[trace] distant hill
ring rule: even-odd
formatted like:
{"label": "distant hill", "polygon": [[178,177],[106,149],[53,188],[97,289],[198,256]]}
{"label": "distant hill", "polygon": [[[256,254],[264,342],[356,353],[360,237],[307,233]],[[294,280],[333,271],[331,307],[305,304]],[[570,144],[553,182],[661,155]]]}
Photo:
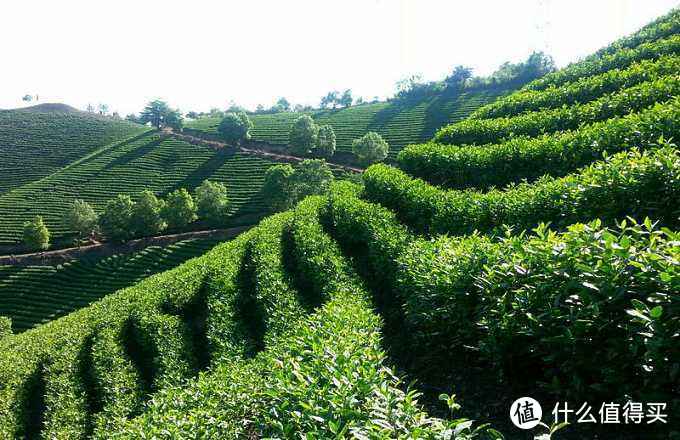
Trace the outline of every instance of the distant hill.
{"label": "distant hill", "polygon": [[64,104],[42,104],[21,109],[0,111],[0,194],[51,174],[87,154],[109,143],[142,133],[147,128],[129,122],[108,117],[86,113]]}
{"label": "distant hill", "polygon": [[[404,101],[400,100],[358,105],[340,109],[306,112],[319,124],[330,124],[334,129],[337,139],[337,152],[350,153],[352,141],[370,131],[378,131],[390,144],[390,157],[394,157],[406,145],[430,139],[437,130],[444,125],[461,120],[478,108],[513,90],[506,88],[471,91],[451,96],[437,95],[421,99]],[[253,123],[252,140],[258,142],[264,142],[274,145],[287,145],[290,126],[304,113],[290,112],[249,115]],[[221,118],[202,118],[186,123],[186,129],[202,134],[215,135]]]}

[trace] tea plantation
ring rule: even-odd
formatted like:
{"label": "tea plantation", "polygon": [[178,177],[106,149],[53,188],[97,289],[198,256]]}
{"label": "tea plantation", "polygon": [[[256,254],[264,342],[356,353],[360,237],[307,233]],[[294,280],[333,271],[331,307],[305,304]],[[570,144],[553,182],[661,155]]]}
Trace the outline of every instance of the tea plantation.
{"label": "tea plantation", "polygon": [[[680,10],[675,10],[639,31],[564,69],[548,75],[478,111],[474,117],[440,128],[429,143],[408,146],[397,155],[396,166],[373,165],[363,173],[363,184],[337,181],[326,195],[308,197],[291,210],[266,218],[255,228],[174,269],[147,278],[75,312],[22,333],[0,338],[0,436],[8,438],[356,438],[493,439],[533,437],[539,431],[521,432],[507,423],[509,406],[516,397],[530,395],[544,403],[544,422],[556,401],[601,403],[665,402],[670,424],[569,425],[552,438],[678,439],[677,416],[680,399],[680,152],[678,148],[678,72],[661,67],[674,64],[675,52],[660,49],[680,33]],[[186,151],[180,163],[172,154],[184,145],[151,134],[122,145],[114,156],[92,157],[81,165],[98,171],[50,176],[42,193],[58,192],[65,181],[96,203],[96,188],[115,184],[130,191],[145,184],[160,193],[197,177],[192,156],[208,170],[218,170],[240,157]],[[42,197],[36,191],[22,195],[27,210],[30,197]],[[14,206],[1,197],[3,211]],[[173,173],[151,172],[164,166]]]}
{"label": "tea plantation", "polygon": [[[390,157],[394,157],[407,144],[418,142],[431,138],[435,131],[443,125],[463,119],[480,106],[508,93],[508,89],[496,89],[466,92],[452,96],[441,95],[419,100],[384,102],[354,106],[342,109],[319,111],[309,113],[319,125],[330,124],[336,133],[337,151],[351,153],[353,140],[361,137],[369,131],[375,131],[382,135],[390,146]],[[285,112],[272,114],[250,115],[253,124],[252,137],[254,141],[264,142],[275,145],[284,145],[288,143],[289,130],[296,119],[300,117],[300,113]],[[215,136],[220,118],[201,118],[186,124],[187,129]]]}
{"label": "tea plantation", "polygon": [[121,140],[140,133],[145,129],[139,125],[120,120],[93,115],[84,112],[70,113],[17,110],[0,111],[0,178],[0,194],[30,182],[38,180],[55,172],[79,158],[117,140]]}

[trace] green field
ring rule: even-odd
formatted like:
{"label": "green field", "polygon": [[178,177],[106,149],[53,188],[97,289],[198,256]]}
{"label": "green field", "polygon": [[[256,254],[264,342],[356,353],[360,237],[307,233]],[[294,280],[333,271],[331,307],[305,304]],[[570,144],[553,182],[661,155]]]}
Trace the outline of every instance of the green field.
{"label": "green field", "polygon": [[[264,219],[257,227],[174,269],[147,278],[75,312],[0,341],[0,436],[10,438],[353,438],[494,439],[520,437],[508,420],[508,409],[517,396],[533,396],[542,402],[590,402],[596,412],[600,402],[665,402],[671,419],[680,402],[680,343],[680,152],[676,143],[680,121],[674,75],[664,75],[631,85],[625,81],[583,93],[576,89],[594,84],[586,79],[630,66],[631,52],[680,33],[680,9],[574,65],[540,79],[493,105],[503,116],[481,109],[475,117],[440,128],[429,143],[410,146],[398,154],[395,167],[377,163],[363,172],[363,184],[336,181],[325,195],[308,197],[291,210]],[[83,177],[77,191],[125,180],[166,163],[175,171],[173,156],[184,144],[151,134],[115,149],[120,155],[98,162],[97,178]],[[672,424],[571,424],[553,438],[669,439],[679,434]],[[187,170],[170,179],[151,173],[144,179],[157,193],[193,179]],[[148,156],[156,158],[153,167],[125,168]],[[508,433],[503,438],[482,423]],[[452,393],[461,407],[446,403]],[[49,191],[59,191],[61,184],[55,180]],[[588,98],[569,102],[576,93]]]}
{"label": "green field", "polygon": [[168,270],[191,258],[203,254],[219,242],[215,239],[189,239],[164,247],[152,246],[136,253],[116,255],[104,258],[84,258],[56,266],[0,266],[0,315],[12,318],[14,332],[20,332],[42,323],[47,322],[86,306],[117,290],[122,289],[156,273]]}
{"label": "green field", "polygon": [[[390,146],[390,157],[394,157],[404,146],[431,138],[437,129],[446,124],[463,119],[479,107],[507,93],[505,89],[468,92],[453,96],[438,96],[424,100],[403,102],[399,101],[360,105],[342,109],[313,112],[309,113],[318,124],[331,124],[336,134],[338,152],[351,152],[351,142],[369,131],[376,131],[386,139]],[[290,127],[301,114],[288,112],[273,114],[249,115],[253,123],[252,140],[278,145],[287,145]],[[212,118],[201,118],[187,123],[186,128],[215,136],[220,119]]]}
{"label": "green field", "polygon": [[55,172],[79,158],[117,140],[123,139],[142,132],[144,128],[139,125],[120,120],[83,113],[36,112],[19,110],[5,110],[0,112],[0,178],[0,194],[33,181],[38,180]]}

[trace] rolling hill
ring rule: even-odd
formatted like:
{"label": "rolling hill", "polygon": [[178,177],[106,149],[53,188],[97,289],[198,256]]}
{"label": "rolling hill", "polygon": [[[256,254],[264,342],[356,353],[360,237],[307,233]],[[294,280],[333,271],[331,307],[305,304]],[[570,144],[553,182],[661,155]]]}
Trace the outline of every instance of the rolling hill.
{"label": "rolling hill", "polygon": [[[542,402],[666,402],[669,415],[680,404],[679,371],[680,296],[680,152],[673,140],[678,138],[678,72],[652,74],[656,66],[641,64],[651,75],[632,84],[620,78],[634,62],[662,58],[654,52],[680,33],[680,10],[675,10],[637,32],[476,112],[475,117],[440,128],[429,143],[407,147],[397,155],[396,166],[373,165],[363,173],[363,185],[336,181],[328,194],[306,198],[292,210],[266,218],[255,228],[170,271],[157,274],[75,312],[18,335],[0,338],[0,435],[10,438],[293,438],[302,434],[307,438],[502,438],[486,421],[517,439],[536,435],[507,427],[508,407],[517,396],[532,395]],[[680,435],[675,425],[646,424],[569,425],[555,438],[669,439]],[[164,141],[151,134],[125,145],[130,151],[162,149]],[[111,167],[122,166],[144,155],[123,153]],[[399,376],[417,381],[409,388]]]}
{"label": "rolling hill", "polygon": [[0,155],[3,159],[0,165],[0,194],[50,175],[76,160],[108,144],[142,133],[146,129],[130,122],[80,112],[67,106],[44,104],[19,110],[0,110]]}
{"label": "rolling hill", "polygon": [[[438,128],[448,123],[462,119],[481,106],[509,92],[509,89],[499,88],[486,90],[470,91],[449,96],[445,94],[423,99],[385,102],[359,105],[341,109],[308,112],[318,124],[330,124],[335,130],[337,141],[337,152],[351,153],[351,142],[369,131],[375,131],[381,134],[390,144],[390,157],[394,157],[407,144],[419,142],[430,138]],[[287,145],[289,129],[296,119],[300,117],[300,113],[283,112],[272,114],[257,114],[249,116],[253,123],[252,140],[273,145]],[[185,130],[199,134],[215,135],[220,119],[207,117],[187,122]]]}

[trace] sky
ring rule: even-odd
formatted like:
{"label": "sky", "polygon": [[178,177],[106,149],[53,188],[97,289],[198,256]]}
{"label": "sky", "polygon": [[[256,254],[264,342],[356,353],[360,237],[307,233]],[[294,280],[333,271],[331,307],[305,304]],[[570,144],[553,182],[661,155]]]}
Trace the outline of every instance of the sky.
{"label": "sky", "polygon": [[355,97],[391,97],[397,81],[412,74],[421,74],[425,80],[441,80],[454,65],[463,64],[474,68],[474,75],[488,75],[505,61],[519,62],[536,49],[552,54],[558,66],[564,66],[637,29],[680,4],[680,0],[221,0],[161,1],[151,0],[52,0],[4,1],[0,13],[0,108],[20,107],[24,94],[39,95],[39,102],[62,102],[83,109],[89,104],[104,103],[122,115],[140,111],[146,102],[158,97],[185,112],[227,107],[231,101],[251,109],[260,103],[269,108],[281,95],[293,103],[316,105],[329,90],[351,89]]}

